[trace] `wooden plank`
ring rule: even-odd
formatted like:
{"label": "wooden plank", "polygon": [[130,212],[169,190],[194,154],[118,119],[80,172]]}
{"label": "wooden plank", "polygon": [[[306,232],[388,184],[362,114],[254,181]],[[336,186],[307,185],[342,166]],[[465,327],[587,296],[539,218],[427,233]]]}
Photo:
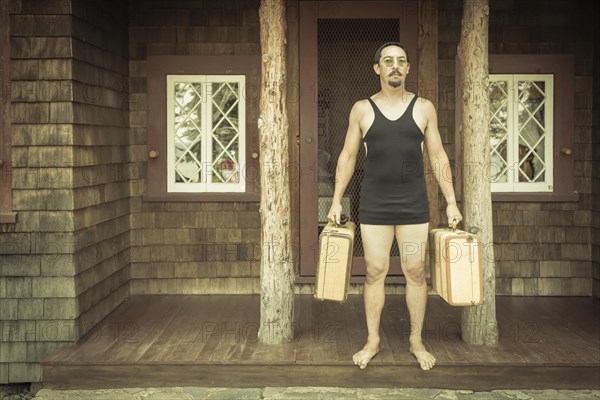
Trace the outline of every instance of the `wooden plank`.
{"label": "wooden plank", "polygon": [[348,302],[352,307],[347,308],[346,317],[348,321],[348,335],[351,357],[363,348],[367,338],[368,332],[365,319],[363,297],[361,296],[348,296]]}
{"label": "wooden plank", "polygon": [[438,366],[426,372],[412,366],[378,366],[360,370],[354,366],[336,365],[323,366],[313,365],[238,365],[172,364],[163,366],[132,364],[92,365],[82,368],[76,365],[52,366],[44,370],[44,387],[58,389],[97,389],[102,388],[196,386],[209,387],[230,387],[234,376],[236,387],[299,386],[380,387],[396,386],[400,378],[403,386],[419,388],[441,387],[451,389],[485,390],[506,389],[579,389],[583,388],[598,389],[600,385],[600,375],[597,367],[566,367]]}
{"label": "wooden plank", "polygon": [[[560,324],[566,326],[576,335],[588,341],[592,344],[598,344],[600,337],[598,333],[600,330],[600,318],[590,319],[589,315],[600,315],[600,303],[596,300],[592,298],[575,298],[568,302],[562,301],[562,298],[551,298],[551,303],[544,307],[547,313],[550,312],[553,317],[560,319]],[[572,318],[561,318],[567,314]],[[597,350],[600,346],[596,346]]]}
{"label": "wooden plank", "polygon": [[[511,356],[507,358],[502,348],[497,344],[492,346],[478,345],[472,345],[458,339],[454,344],[455,352],[451,352],[453,357],[460,356],[454,363],[460,365],[468,364],[469,365],[484,365],[491,364],[495,365],[504,364],[513,365]],[[453,307],[445,304],[449,314],[453,314],[452,318],[457,326],[459,338],[462,334],[461,319],[460,315],[461,307]],[[447,350],[452,346],[447,344],[446,348]],[[444,300],[439,299],[441,303]]]}
{"label": "wooden plank", "polygon": [[[230,357],[234,354],[239,354],[246,335],[253,335],[253,332],[249,332],[249,329],[256,327],[256,332],[259,325],[259,319],[252,321],[252,328],[249,324],[250,322],[245,317],[251,310],[261,306],[257,296],[240,296],[237,302],[233,303],[231,308],[224,310],[223,318],[219,323],[218,329],[221,336],[221,340],[215,348],[210,358],[210,362],[214,363],[227,362]],[[254,336],[249,339],[254,339]]]}
{"label": "wooden plank", "polygon": [[188,362],[194,361],[195,353],[192,351],[197,344],[202,343],[207,327],[213,325],[216,321],[210,321],[206,319],[205,314],[206,310],[214,307],[218,307],[218,296],[199,296],[194,298],[193,308],[184,310],[186,323],[181,329],[173,345],[159,357],[160,362],[171,362],[175,361]]}
{"label": "wooden plank", "polygon": [[201,302],[209,298],[203,295],[200,299],[192,296],[186,296],[182,300],[184,303],[171,323],[168,328],[169,335],[161,335],[160,341],[162,342],[159,352],[154,355],[153,362],[164,362],[181,361],[174,358],[172,354],[187,334],[189,329],[193,328],[196,320],[203,319],[197,314],[201,314],[200,309],[208,304]]}
{"label": "wooden plank", "polygon": [[164,348],[169,346],[177,340],[178,330],[182,328],[186,323],[184,314],[182,311],[189,307],[193,306],[192,296],[185,296],[177,300],[179,305],[176,311],[169,317],[168,317],[153,330],[150,340],[145,345],[145,350],[137,361],[140,362],[151,362],[156,360],[162,353]]}
{"label": "wooden plank", "polygon": [[338,303],[326,301],[324,302],[311,298],[312,302],[319,306],[317,309],[313,308],[313,346],[316,341],[319,345],[311,355],[311,362],[318,362],[322,358],[326,364],[337,364],[352,365],[352,356],[354,352],[350,345],[348,330],[351,326],[358,322],[353,319],[347,319],[346,314],[347,309],[354,308],[349,300],[344,303]]}
{"label": "wooden plank", "polygon": [[253,345],[253,350],[246,362],[250,364],[292,364],[296,362],[296,352],[297,344],[292,337],[284,337],[284,342],[280,344],[269,344],[258,341]]}
{"label": "wooden plank", "polygon": [[[222,323],[231,328],[237,323],[258,321],[258,296],[142,296],[131,298],[98,326],[111,332],[118,323],[129,322],[141,328],[136,336],[118,335],[116,342],[106,334],[101,345],[82,340],[78,345],[67,346],[44,361],[44,383],[87,387],[120,381],[127,385],[137,381],[154,385],[163,382],[168,386],[180,379],[184,383],[197,386],[203,378],[211,385],[231,385],[225,379],[226,371],[236,376],[236,385],[317,385],[321,378],[324,385],[351,386],[357,383],[376,386],[371,379],[374,370],[378,373],[374,381],[384,386],[395,384],[402,373],[402,385],[418,387],[444,387],[448,383],[457,386],[465,382],[473,382],[473,388],[506,384],[531,388],[546,385],[553,388],[568,388],[574,381],[591,388],[600,379],[599,356],[582,354],[593,342],[582,338],[562,326],[576,327],[596,316],[597,304],[586,299],[544,299],[498,298],[498,320],[502,333],[499,345],[488,348],[470,345],[444,334],[444,324],[457,324],[459,310],[448,306],[439,298],[430,298],[426,322],[432,326],[423,333],[430,349],[436,352],[438,363],[433,370],[423,373],[416,365],[405,343],[409,333],[399,322],[408,320],[404,297],[390,295],[381,321],[390,349],[390,360],[377,360],[378,355],[366,370],[361,371],[350,362],[352,354],[363,346],[366,334],[361,296],[350,296],[345,304],[316,302],[310,295],[296,296],[297,317],[302,335],[283,346],[271,346],[244,339],[241,345],[237,343],[232,333],[223,332]],[[525,327],[529,323],[537,324],[543,341],[529,343],[523,332],[511,331],[513,326]],[[584,333],[592,336],[600,330],[595,322],[590,322]],[[188,370],[204,371],[212,377],[192,378]],[[139,360],[151,346],[157,347],[153,357]],[[334,336],[324,327],[330,321],[337,329]],[[145,363],[151,363],[162,375],[143,368]],[[313,353],[325,350],[333,358],[327,359]],[[296,367],[309,367],[314,379],[310,381],[308,372]],[[74,372],[71,368],[78,370],[76,379],[66,375]],[[201,324],[212,323],[214,329],[208,330]],[[134,338],[138,343],[128,343],[124,338]],[[156,323],[157,316],[165,316],[160,323]],[[183,351],[189,352],[190,356],[180,357]],[[543,377],[543,370],[554,378]],[[234,369],[220,370],[224,365]],[[92,371],[102,374],[94,377]],[[101,348],[106,350],[97,356]]]}
{"label": "wooden plank", "polygon": [[59,348],[50,354],[43,360],[42,364],[44,365],[48,364],[49,365],[55,362],[61,363],[60,362],[68,357],[74,352],[79,350],[81,346],[74,344],[69,344]]}
{"label": "wooden plank", "polygon": [[[518,340],[518,336],[511,337],[515,344],[517,349],[527,365],[556,365],[556,363],[564,361],[558,352],[557,354],[552,347],[545,344],[543,336],[539,338],[542,340],[524,343]],[[521,313],[521,309],[525,310],[528,307],[523,305],[518,306],[509,304],[507,298],[505,304],[501,301],[497,303],[497,314],[502,314],[509,324],[506,330],[515,329],[520,329],[520,327],[527,326],[533,319],[535,314],[531,313],[530,310],[526,310],[525,319]]]}
{"label": "wooden plank", "polygon": [[[182,302],[183,298],[173,297],[173,305],[166,317],[160,320],[148,334],[144,337],[127,357],[129,362],[140,362],[148,350],[151,349],[154,344],[168,327],[172,320],[177,314],[183,305]],[[138,296],[142,298],[147,296]],[[162,297],[160,296],[151,296],[154,297]]]}
{"label": "wooden plank", "polygon": [[244,353],[252,344],[256,344],[258,341],[258,330],[260,322],[260,300],[259,296],[245,296],[249,299],[245,301],[244,300],[245,308],[240,307],[242,312],[242,314],[239,320],[240,324],[240,333],[241,337],[239,342],[230,347],[227,351],[227,354],[223,357],[224,362],[231,363],[241,362],[245,360]]}
{"label": "wooden plank", "polygon": [[[114,362],[130,360],[134,357],[132,354],[150,336],[159,329],[159,324],[170,316],[174,314],[174,311],[180,307],[181,303],[178,299],[169,297],[160,298],[154,297],[148,299],[147,303],[142,303],[144,299],[137,297],[126,306],[130,308],[130,314],[121,319],[117,319],[117,316],[110,316],[111,323],[123,328],[128,332],[134,333],[118,339],[111,345],[107,347],[105,351],[95,359],[99,361]],[[137,300],[140,304],[135,304]]]}
{"label": "wooden plank", "polygon": [[134,307],[133,303],[129,306],[137,310],[134,320],[124,321],[135,326],[137,330],[133,336],[117,341],[98,357],[98,361],[107,361],[118,362],[130,360],[138,360],[140,354],[146,351],[149,342],[154,342],[153,336],[162,330],[162,324],[165,324],[182,306],[181,301],[178,297],[164,296],[148,296],[143,300],[140,296],[134,299],[140,302]]}
{"label": "wooden plank", "polygon": [[326,301],[321,301],[313,299],[311,304],[314,340],[311,345],[310,362],[319,364],[336,362],[338,357],[337,354],[337,347],[335,343],[338,325],[334,317],[336,309],[341,311],[342,304]]}
{"label": "wooden plank", "polygon": [[[240,350],[239,358],[239,362],[247,362],[252,359],[252,355],[255,351],[258,345],[258,329],[260,325],[260,320],[259,311],[256,311],[252,320],[257,322],[256,323],[255,327],[249,326],[246,335],[244,342]],[[250,328],[254,328],[251,332]]]}
{"label": "wooden plank", "polygon": [[182,343],[180,347],[173,350],[176,354],[186,349],[187,354],[181,358],[181,362],[196,362],[196,358],[205,346],[206,342],[217,323],[217,318],[219,318],[222,312],[221,308],[226,302],[226,296],[191,296],[196,302],[201,302],[201,306],[197,306],[198,314],[190,324],[197,327],[197,331],[195,335],[192,331],[187,338],[191,340],[189,343]]}
{"label": "wooden plank", "polygon": [[226,310],[232,308],[235,303],[235,296],[219,296],[219,305],[217,308],[214,303],[204,316],[206,322],[203,328],[202,333],[203,337],[198,341],[197,339],[191,351],[194,355],[193,359],[197,362],[206,362],[210,360],[214,351],[217,347],[222,339],[222,335],[218,327],[218,322],[224,320],[226,315]]}
{"label": "wooden plank", "polygon": [[353,307],[346,301],[344,304],[340,305],[340,310],[335,315],[335,329],[333,338],[335,342],[337,352],[336,363],[347,365],[352,363],[353,350],[350,345],[350,341],[348,331],[350,326],[357,322],[352,319],[346,319],[346,310]]}
{"label": "wooden plank", "polygon": [[526,365],[534,365],[542,363],[543,361],[538,352],[518,339],[514,332],[515,327],[519,327],[520,320],[518,317],[514,316],[512,312],[513,306],[507,302],[505,298],[497,298],[496,310],[497,312],[497,319],[503,321],[503,325],[500,326],[501,339],[504,338],[501,342],[510,343],[506,346],[516,354],[518,354]]}
{"label": "wooden plank", "polygon": [[425,319],[425,326],[435,326],[435,337],[433,341],[425,335],[426,345],[431,353],[436,357],[436,365],[450,365],[455,364],[448,347],[453,347],[460,339],[460,317],[455,310],[450,310],[448,305],[439,297],[429,296]]}
{"label": "wooden plank", "polygon": [[135,319],[135,314],[139,308],[134,301],[125,301],[114,311],[99,324],[93,328],[78,341],[78,348],[68,354],[66,353],[62,355],[61,360],[68,362],[85,362],[90,360],[94,360],[104,352],[108,348],[119,340],[119,329],[121,320],[131,321]]}
{"label": "wooden plank", "polygon": [[[498,359],[504,364],[517,365],[522,365],[526,364],[524,357],[521,356],[521,345],[515,338],[510,329],[510,321],[505,318],[504,314],[498,312],[498,306],[497,309],[497,320],[499,332],[499,340],[497,345],[495,346],[502,356],[498,355]],[[497,302],[498,304],[498,297]]]}
{"label": "wooden plank", "polygon": [[453,365],[458,365],[471,364],[467,356],[469,349],[469,345],[464,342],[460,339],[460,309],[458,308],[449,306],[441,297],[430,299],[431,304],[428,307],[429,310],[437,310],[437,318],[433,320],[440,324],[441,328],[441,335],[445,336],[447,340],[444,344],[445,355],[449,359],[441,358],[440,360],[442,365],[446,361]]}
{"label": "wooden plank", "polygon": [[[588,330],[585,326],[575,327],[579,321],[587,321],[587,326],[593,325],[594,321],[589,321],[590,310],[586,310],[586,314],[578,311],[587,308],[582,303],[574,307],[570,304],[562,307],[558,299],[551,299],[547,302],[538,302],[539,299],[531,299],[533,304],[528,308],[530,313],[535,313],[536,317],[535,322],[533,320],[526,325],[523,332],[519,331],[526,341],[537,341],[536,333],[541,334],[542,340],[563,357],[563,362],[573,365],[580,365],[600,359],[600,340],[598,334],[588,336]],[[524,309],[518,309],[523,319]],[[564,318],[565,314],[572,318]],[[513,313],[518,311],[513,309]]]}
{"label": "wooden plank", "polygon": [[295,302],[296,312],[296,318],[295,320],[299,328],[300,335],[296,341],[296,363],[301,364],[306,364],[310,362],[310,356],[313,340],[315,340],[314,335],[314,324],[312,318],[312,311],[311,302],[315,300],[310,296],[304,295],[296,296]]}
{"label": "wooden plank", "polygon": [[[379,335],[380,339],[379,348],[379,353],[374,357],[370,364],[375,365],[394,364],[398,362],[416,362],[415,358],[408,352],[408,342],[403,343],[402,331],[405,324],[397,317],[401,315],[402,303],[407,304],[397,296],[386,295],[386,304],[383,308],[379,329]],[[398,335],[398,326],[400,329],[400,335]],[[363,323],[366,324],[366,319]],[[405,356],[410,355],[410,358]]]}
{"label": "wooden plank", "polygon": [[405,301],[395,296],[387,301],[381,320],[381,330],[385,331],[392,360],[395,365],[401,365],[408,363],[408,347],[406,344],[409,336],[407,330],[409,329],[408,322],[408,314]]}

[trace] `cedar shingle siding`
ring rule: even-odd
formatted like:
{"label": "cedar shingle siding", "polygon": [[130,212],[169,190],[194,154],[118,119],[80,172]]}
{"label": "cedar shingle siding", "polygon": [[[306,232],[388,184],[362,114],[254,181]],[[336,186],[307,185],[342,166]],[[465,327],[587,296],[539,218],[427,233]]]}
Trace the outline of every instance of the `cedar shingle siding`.
{"label": "cedar shingle siding", "polygon": [[13,1],[10,8],[11,36],[13,171],[14,207],[18,214],[18,222],[9,233],[2,233],[2,268],[0,282],[2,336],[0,354],[0,382],[35,382],[41,380],[40,360],[57,347],[74,341],[105,317],[129,295],[130,215],[130,184],[136,173],[130,163],[129,101],[128,94],[127,11],[119,2]]}
{"label": "cedar shingle siding", "polygon": [[[146,177],[143,173],[133,187],[131,223],[133,246],[131,268],[131,294],[167,294],[258,293],[259,288],[260,226],[258,203],[252,202],[151,202],[144,202],[141,197]],[[148,157],[146,145],[147,123],[146,57],[150,55],[231,56],[260,56],[258,9],[258,1],[191,2],[187,1],[151,2],[140,0],[131,2],[131,18],[129,31],[131,99],[132,161],[143,172]]]}

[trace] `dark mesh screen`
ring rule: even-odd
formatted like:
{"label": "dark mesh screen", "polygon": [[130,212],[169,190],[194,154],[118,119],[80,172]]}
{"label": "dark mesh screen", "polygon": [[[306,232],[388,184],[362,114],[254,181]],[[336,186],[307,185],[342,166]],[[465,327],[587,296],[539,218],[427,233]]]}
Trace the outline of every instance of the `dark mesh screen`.
{"label": "dark mesh screen", "polygon": [[[318,19],[318,124],[319,128],[318,155],[319,181],[318,186],[319,206],[319,231],[323,227],[333,194],[336,163],[343,146],[351,107],[358,100],[367,98],[380,90],[378,78],[372,67],[373,57],[376,49],[385,42],[399,40],[399,19]],[[365,151],[361,147],[354,176],[345,192],[343,204],[345,213],[349,213],[351,221],[359,221],[358,211],[360,187],[363,174]],[[362,243],[358,232],[354,248],[355,256],[363,256]],[[391,255],[399,255],[397,246],[394,242]]]}

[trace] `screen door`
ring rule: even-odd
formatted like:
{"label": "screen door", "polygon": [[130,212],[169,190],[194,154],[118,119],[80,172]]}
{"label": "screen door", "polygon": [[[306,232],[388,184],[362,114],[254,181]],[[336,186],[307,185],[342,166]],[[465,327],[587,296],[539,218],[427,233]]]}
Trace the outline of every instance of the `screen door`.
{"label": "screen door", "polygon": [[[336,164],[344,143],[350,110],[356,101],[369,97],[380,90],[379,80],[372,67],[375,50],[382,44],[389,41],[402,41],[403,15],[395,15],[383,6],[379,17],[365,10],[369,7],[369,2],[352,2],[335,13],[315,11],[311,35],[305,35],[302,31],[308,24],[301,24],[300,78],[303,85],[312,83],[312,93],[310,101],[301,101],[301,136],[300,159],[304,166],[301,172],[312,171],[301,176],[300,202],[301,206],[301,275],[313,275],[318,257],[318,236],[327,222],[327,214],[330,208],[334,189]],[[344,211],[352,221],[360,222],[358,210],[365,155],[362,147],[358,155],[355,173],[346,190],[342,202]],[[358,228],[355,241],[353,275],[364,275],[365,271],[361,236]],[[400,275],[399,252],[395,240],[390,254],[393,258],[390,268],[390,275]],[[344,17],[341,10],[355,9]],[[310,49],[302,49],[308,46],[311,36],[314,41]],[[398,10],[398,1],[395,9],[406,16],[407,10]],[[407,50],[413,45],[416,51],[416,43],[406,43]],[[310,13],[303,12],[300,16],[312,17]],[[360,7],[366,8],[362,13]]]}

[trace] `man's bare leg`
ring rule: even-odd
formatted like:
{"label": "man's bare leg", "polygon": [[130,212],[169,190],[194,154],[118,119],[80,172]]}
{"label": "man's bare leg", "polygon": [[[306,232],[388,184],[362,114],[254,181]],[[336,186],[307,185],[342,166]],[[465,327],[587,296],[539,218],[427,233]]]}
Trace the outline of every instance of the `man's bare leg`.
{"label": "man's bare leg", "polygon": [[385,300],[384,282],[389,268],[389,261],[390,251],[394,235],[394,226],[372,225],[361,225],[360,227],[367,272],[364,288],[364,302],[368,335],[367,341],[363,349],[354,354],[353,359],[354,363],[362,369],[366,368],[371,359],[376,355],[379,350],[380,338],[379,331],[380,319]]}
{"label": "man's bare leg", "polygon": [[425,278],[424,262],[428,232],[428,223],[423,224],[396,226],[396,238],[399,244],[401,251],[402,268],[407,282],[406,287],[406,297],[407,305],[411,322],[411,331],[409,340],[410,344],[410,351],[416,358],[420,366],[424,370],[430,370],[435,364],[436,360],[434,356],[426,350],[422,340],[422,332],[427,300],[427,284]]}

